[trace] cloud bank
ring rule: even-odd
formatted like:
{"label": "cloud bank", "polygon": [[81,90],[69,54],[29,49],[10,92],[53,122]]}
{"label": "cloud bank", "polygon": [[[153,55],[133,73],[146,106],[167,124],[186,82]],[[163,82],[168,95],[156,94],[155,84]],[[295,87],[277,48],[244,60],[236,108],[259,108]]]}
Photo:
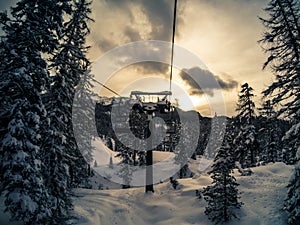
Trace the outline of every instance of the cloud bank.
{"label": "cloud bank", "polygon": [[223,90],[228,91],[237,87],[238,83],[238,82],[230,78],[226,80],[225,80],[218,76],[207,70],[202,69],[198,67],[193,67],[195,68],[186,69],[181,71],[179,75],[185,83],[189,86],[189,90],[188,90],[190,95],[201,95],[208,94],[213,97],[213,94],[214,90]]}

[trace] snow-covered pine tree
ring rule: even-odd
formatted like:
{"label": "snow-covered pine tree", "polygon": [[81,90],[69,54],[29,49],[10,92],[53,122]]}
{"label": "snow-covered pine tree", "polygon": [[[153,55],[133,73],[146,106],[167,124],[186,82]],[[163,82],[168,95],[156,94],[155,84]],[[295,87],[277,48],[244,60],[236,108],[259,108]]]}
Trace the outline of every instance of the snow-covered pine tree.
{"label": "snow-covered pine tree", "polygon": [[252,99],[254,95],[252,87],[249,86],[248,83],[244,83],[241,87],[241,92],[240,90],[239,98],[236,110],[238,112],[237,119],[239,122],[239,131],[236,138],[235,137],[234,143],[237,147],[236,151],[238,159],[242,166],[243,167],[248,167],[255,166],[256,162],[256,158],[258,154],[258,143],[256,137],[256,130],[254,124],[253,126],[253,121],[255,117],[255,105]]}
{"label": "snow-covered pine tree", "polygon": [[[175,161],[179,166],[180,164],[180,169],[178,172],[178,176],[180,179],[185,177],[186,171],[187,173],[188,167],[187,162],[191,155],[189,155],[190,150],[188,147],[187,140],[189,137],[193,137],[190,132],[193,130],[193,125],[195,124],[190,124],[187,122],[185,123],[188,123],[183,126],[180,124],[181,128],[180,129],[180,135],[182,138],[183,136],[182,141],[184,147],[180,148],[176,146],[173,149],[173,150],[175,154]],[[191,129],[185,129],[190,126]]]}
{"label": "snow-covered pine tree", "polygon": [[[149,122],[147,118],[147,114],[144,113],[139,110],[141,109],[136,108],[132,108],[129,115],[129,123],[131,132],[138,138],[141,139],[146,139],[148,132],[149,126]],[[129,152],[129,157],[130,155],[134,166],[138,166],[136,165],[142,166],[146,164],[146,151],[144,151],[145,147],[146,146],[142,146],[136,141],[134,141],[132,146],[131,148],[125,147],[125,151]],[[121,141],[117,139],[117,143]],[[121,156],[125,156],[122,153]]]}
{"label": "snow-covered pine tree", "polygon": [[2,179],[1,190],[5,197],[5,205],[13,220],[20,220],[27,224],[50,224],[51,210],[49,209],[48,192],[44,185],[41,166],[42,157],[41,146],[42,122],[46,115],[41,95],[46,89],[47,80],[48,74],[46,69],[47,65],[41,54],[49,51],[55,47],[55,41],[49,28],[49,24],[56,25],[51,9],[53,1],[32,1],[24,0],[17,3],[17,6],[11,9],[11,18],[8,17],[6,13],[1,13],[0,21],[4,34],[1,39],[1,56],[2,58],[0,66],[0,99],[1,105],[0,110],[1,132],[1,160],[0,167]]}
{"label": "snow-covered pine tree", "polygon": [[[33,0],[20,0],[15,6],[11,8],[11,14],[10,19],[6,14],[8,13],[1,13],[1,25],[3,28],[4,33],[11,35],[15,35],[17,28],[19,33],[19,34],[24,36],[23,39],[30,39],[31,43],[37,51],[44,53],[49,54],[57,47],[57,38],[53,32],[58,33],[62,18],[61,14],[65,6],[65,0],[43,0],[37,1]],[[1,46],[1,57],[2,55],[1,66],[6,73],[11,67],[9,59],[5,58],[7,49],[4,48],[11,48],[11,55],[17,56],[17,54],[13,48],[13,46]],[[36,79],[35,85],[44,93],[48,84],[47,75],[41,73],[41,79]],[[6,135],[8,120],[1,120],[0,140],[2,140],[5,133]],[[2,44],[8,43],[5,35],[1,37]],[[42,59],[39,63],[46,69],[46,63]],[[28,31],[21,30],[21,26],[28,27]],[[27,56],[23,59],[27,64]],[[36,60],[37,61],[42,56],[38,56]],[[21,60],[17,66],[21,66]],[[4,86],[8,84],[8,82],[3,84]],[[6,98],[10,96],[2,96]],[[24,44],[21,41],[20,45]],[[25,46],[18,46],[21,47],[25,48]],[[42,84],[39,82],[43,80]]]}
{"label": "snow-covered pine tree", "polygon": [[232,140],[230,136],[226,135],[224,139],[221,147],[219,148],[210,172],[212,180],[212,186],[205,187],[202,193],[204,197],[208,204],[205,209],[205,213],[209,219],[216,223],[225,222],[237,217],[235,210],[240,208],[242,204],[239,200],[238,184],[235,178],[232,174],[235,167],[235,161],[233,155],[232,144]]}
{"label": "snow-covered pine tree", "polygon": [[299,180],[300,174],[300,147],[299,147],[296,155],[296,159],[295,168],[292,176],[289,183],[288,188],[288,195],[285,204],[285,209],[289,212],[289,216],[288,223],[292,225],[297,225],[300,220],[300,194],[299,196],[300,190],[300,178]]}
{"label": "snow-covered pine tree", "polygon": [[[264,65],[263,69],[269,66],[274,74],[276,79],[267,89],[263,91],[264,96],[270,98],[274,104],[280,104],[281,107],[277,116],[285,115],[286,117],[290,118],[293,125],[284,137],[289,153],[291,164],[296,161],[296,152],[299,152],[300,144],[300,138],[299,134],[300,126],[300,44],[300,6],[298,0],[270,0],[268,6],[265,10],[269,15],[268,19],[260,18],[265,28],[265,32],[260,42],[264,50],[269,56]],[[289,224],[295,224],[300,220],[299,211],[299,182],[300,178],[299,167],[299,161],[296,164],[295,172],[290,182],[289,187],[288,197],[286,201],[286,208],[289,213]]]}
{"label": "snow-covered pine tree", "polygon": [[86,94],[87,89],[90,85],[87,80],[89,62],[85,55],[88,48],[84,46],[85,44],[85,38],[89,31],[87,24],[89,19],[88,15],[90,11],[88,2],[84,0],[68,0],[69,7],[64,16],[65,21],[60,29],[60,33],[61,39],[58,44],[56,50],[50,59],[50,67],[53,74],[50,78],[51,84],[48,91],[43,98],[48,114],[47,118],[49,127],[43,142],[44,148],[44,175],[46,179],[47,188],[51,196],[52,206],[52,220],[53,224],[67,224],[70,218],[70,210],[72,209],[71,188],[80,184],[82,180],[88,176],[89,172],[88,165],[77,146],[74,135],[72,125],[72,105],[76,86],[82,78],[86,79],[81,84],[81,93]]}
{"label": "snow-covered pine tree", "polygon": [[[97,136],[95,117],[95,103],[94,98],[98,97],[92,90],[93,86],[92,82],[94,78],[88,69],[84,74],[81,75],[81,79],[76,87],[76,91],[73,103],[72,116],[73,128],[76,139],[77,145],[81,153],[86,161],[90,164],[93,159],[92,153],[94,149],[92,145],[92,140]],[[112,149],[112,144],[109,138],[110,144]]]}
{"label": "snow-covered pine tree", "polygon": [[122,189],[130,188],[130,184],[132,180],[132,172],[133,172],[132,168],[133,162],[129,155],[127,151],[123,151],[122,154],[121,168],[120,169],[118,172],[118,176],[123,179]]}
{"label": "snow-covered pine tree", "polygon": [[223,138],[225,129],[220,129],[223,127],[225,127],[226,126],[222,123],[225,123],[225,119],[222,117],[218,117],[216,113],[215,112],[215,116],[211,119],[211,130],[209,138],[212,140],[207,144],[204,154],[205,157],[209,159],[214,159],[217,153],[217,149],[222,143]]}
{"label": "snow-covered pine tree", "polygon": [[254,95],[253,92],[253,88],[247,83],[243,83],[245,84],[241,85],[241,90],[239,96],[238,102],[236,110],[238,113],[237,117],[238,116],[242,122],[246,122],[251,123],[255,116],[255,104],[252,99],[253,99]]}
{"label": "snow-covered pine tree", "polygon": [[[264,50],[269,56],[264,65],[263,69],[269,66],[271,70],[274,74],[276,79],[267,89],[263,91],[264,96],[270,98],[275,105],[282,104],[277,116],[284,115],[290,118],[293,124],[297,126],[300,122],[300,68],[299,64],[300,54],[300,8],[299,1],[295,0],[271,0],[265,10],[269,16],[267,19],[261,18],[260,19],[265,27],[265,32],[260,42]],[[295,154],[299,145],[299,137],[297,138],[291,137],[286,143],[293,159],[295,159]],[[296,126],[292,126],[292,131]]]}
{"label": "snow-covered pine tree", "polygon": [[[79,181],[82,185],[86,187],[90,186],[89,183],[89,177],[91,173],[90,167],[93,160],[93,153],[94,147],[91,142],[98,136],[97,133],[95,117],[95,106],[96,104],[94,99],[98,96],[92,91],[93,86],[92,81],[94,80],[93,76],[88,69],[84,74],[81,74],[81,79],[76,87],[76,91],[75,96],[73,101],[72,116],[72,121],[74,134],[76,138],[76,142],[82,157],[80,157],[84,171],[83,175]],[[87,170],[85,169],[87,165]]]}
{"label": "snow-covered pine tree", "polygon": [[[88,176],[87,164],[78,147],[75,140],[72,124],[72,106],[75,93],[75,89],[82,77],[87,74],[90,63],[86,56],[88,48],[85,44],[86,37],[89,33],[88,22],[92,20],[88,16],[91,11],[89,7],[91,3],[86,0],[70,0],[70,9],[66,17],[65,15],[66,21],[61,29],[61,35],[62,39],[58,45],[58,49],[53,55],[51,59],[51,67],[53,71],[52,82],[51,84],[49,98],[45,98],[46,103],[49,114],[51,114],[59,120],[61,124],[58,123],[50,128],[49,132],[55,135],[59,133],[59,135],[62,139],[57,138],[57,143],[53,143],[64,148],[62,162],[67,163],[68,171],[65,171],[65,176],[69,178],[68,186],[71,187],[77,186],[81,182],[81,178]],[[51,139],[47,142],[51,143]]]}
{"label": "snow-covered pine tree", "polygon": [[263,103],[261,108],[259,108],[260,114],[262,116],[261,121],[263,128],[259,130],[261,132],[264,139],[263,147],[262,145],[262,150],[259,155],[259,161],[266,163],[272,162],[276,162],[280,161],[282,155],[280,151],[278,143],[279,142],[278,137],[279,129],[278,125],[278,121],[276,119],[276,113],[274,109],[273,105],[270,100],[267,100]]}
{"label": "snow-covered pine tree", "polygon": [[94,167],[98,167],[98,164],[96,160],[94,162]]}
{"label": "snow-covered pine tree", "polygon": [[[57,82],[52,83],[48,93],[44,97],[44,99],[48,113],[47,117],[48,121],[48,130],[43,141],[43,148],[44,152],[43,161],[44,164],[43,171],[45,179],[45,183],[49,191],[52,208],[52,220],[53,224],[65,224],[70,218],[69,213],[72,207],[70,184],[70,169],[68,163],[73,159],[68,154],[67,148],[69,147],[65,134],[67,117],[67,112],[64,111],[65,99],[61,94],[61,85],[64,81],[62,76],[55,75],[56,82],[61,78],[61,83]],[[56,98],[55,103],[52,99]],[[49,101],[45,101],[49,99]]]}
{"label": "snow-covered pine tree", "polygon": [[111,154],[109,162],[109,168],[112,169],[114,168],[113,159]]}

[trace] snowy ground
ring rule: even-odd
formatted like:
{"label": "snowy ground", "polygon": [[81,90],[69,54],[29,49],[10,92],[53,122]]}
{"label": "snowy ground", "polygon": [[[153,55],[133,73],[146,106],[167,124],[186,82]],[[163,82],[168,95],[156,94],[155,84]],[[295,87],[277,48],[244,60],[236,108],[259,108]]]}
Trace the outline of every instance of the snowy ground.
{"label": "snowy ground", "polygon": [[[144,187],[138,187],[127,189],[122,189],[120,184],[114,183],[96,173],[91,180],[94,189],[98,189],[98,185],[101,184],[104,190],[76,189],[75,194],[79,197],[74,197],[75,214],[79,219],[74,224],[81,225],[164,225],[170,224],[181,225],[195,224],[206,225],[214,224],[209,221],[204,213],[206,203],[204,199],[198,200],[195,194],[195,190],[200,190],[211,183],[211,179],[207,174],[209,162],[199,158],[200,159],[190,161],[189,167],[195,174],[193,178],[183,179],[179,180],[180,186],[179,190],[174,190],[168,181],[158,184],[154,186],[155,192],[146,194],[144,192]],[[292,166],[288,166],[282,163],[276,163],[254,168],[252,176],[240,176],[236,170],[235,175],[240,186],[239,189],[241,193],[241,200],[244,204],[239,212],[240,220],[230,222],[229,225],[286,225],[286,214],[282,209],[284,199],[286,195],[286,187],[292,171]],[[113,157],[114,170],[108,167],[110,156],[116,154],[97,141],[95,144],[101,151],[95,152],[94,156],[98,163],[98,170],[105,171],[112,174],[118,167],[119,160]],[[162,161],[167,162],[161,166],[166,167],[172,162],[174,157],[173,153],[161,152],[154,152],[154,162],[158,163]],[[3,212],[3,198],[1,198],[0,205],[0,225],[9,224],[17,225],[22,223],[9,223],[7,214]],[[137,176],[142,176],[146,173],[142,172]],[[163,172],[169,169],[169,168],[163,168]]]}
{"label": "snowy ground", "polygon": [[[144,194],[144,187],[127,189],[103,190],[97,190],[77,189],[76,194],[81,197],[75,198],[75,212],[79,218],[77,225],[114,225],[118,224],[123,225],[150,225],[155,224],[159,225],[176,224],[184,225],[191,224],[202,224],[200,225],[212,224],[207,218],[204,212],[206,201],[196,199],[195,192],[196,189],[201,189],[205,186],[209,185],[211,180],[207,174],[194,171],[197,174],[192,178],[179,180],[180,186],[180,190],[174,190],[168,182],[155,185],[155,193]],[[281,163],[277,163],[255,168],[253,168],[254,175],[246,177],[239,176],[236,171],[235,175],[239,184],[239,188],[241,192],[241,201],[245,203],[240,211],[240,220],[235,221],[228,223],[231,225],[286,225],[286,215],[282,210],[282,206],[286,193],[286,185],[289,179],[291,173],[292,167]],[[192,160],[190,168],[199,168],[199,163]]]}
{"label": "snowy ground", "polygon": [[[92,180],[93,189],[96,189],[99,184],[105,188],[113,189],[120,188],[120,185],[116,185],[116,183],[122,183],[124,179],[120,177],[119,173],[122,168],[125,164],[120,163],[121,159],[115,155],[119,154],[111,150],[105,146],[101,140],[98,137],[93,144],[96,148],[93,154],[93,160],[91,164],[93,169],[96,173]],[[179,169],[179,165],[174,163],[174,153],[169,152],[165,152],[153,151],[153,175],[154,183],[159,183],[163,180],[167,180],[176,173]],[[131,186],[142,186],[145,182],[145,178],[146,168],[137,166],[130,166],[130,170],[132,171],[132,177]],[[95,168],[94,164],[95,160],[97,162],[97,166]],[[110,157],[113,163],[110,166]],[[110,184],[109,180],[114,182]]]}

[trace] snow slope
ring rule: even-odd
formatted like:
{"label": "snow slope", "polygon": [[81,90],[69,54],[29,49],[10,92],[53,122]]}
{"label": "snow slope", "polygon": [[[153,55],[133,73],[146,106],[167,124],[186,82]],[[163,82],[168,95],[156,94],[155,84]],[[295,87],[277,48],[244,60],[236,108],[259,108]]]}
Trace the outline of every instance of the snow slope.
{"label": "snow slope", "polygon": [[[93,188],[99,184],[103,184],[103,186],[113,189],[118,188],[114,183],[122,183],[123,179],[119,176],[119,172],[124,164],[120,163],[121,159],[116,156],[118,153],[111,150],[104,145],[100,138],[98,138],[92,144],[96,147],[93,153],[93,159],[92,166],[96,160],[97,166],[92,168],[96,173],[96,179],[92,178]],[[158,183],[162,180],[170,179],[168,178],[174,175],[179,169],[179,165],[174,162],[174,153],[169,152],[165,152],[153,151],[153,159],[154,167],[153,165],[154,177],[154,183]],[[131,184],[133,186],[140,186],[145,184],[145,178],[146,168],[137,166],[131,166],[132,174],[133,174]],[[112,167],[108,167],[111,155],[113,164]],[[113,182],[111,186],[107,179],[111,180]],[[106,180],[102,178],[107,178]]]}
{"label": "snow slope", "polygon": [[[127,189],[103,190],[97,190],[77,189],[76,194],[81,197],[74,198],[75,212],[78,217],[77,225],[114,225],[118,224],[123,225],[150,225],[155,224],[159,225],[176,224],[184,225],[191,224],[199,224],[204,225],[212,224],[207,218],[204,212],[206,203],[203,199],[199,200],[195,197],[195,189],[201,189],[211,183],[210,177],[206,174],[195,171],[196,175],[192,178],[178,180],[180,184],[180,189],[174,190],[168,182],[155,185],[155,193],[144,194],[144,187]],[[242,192],[241,197],[241,201],[245,203],[240,211],[240,220],[230,222],[229,225],[286,225],[286,216],[282,209],[284,199],[286,195],[286,185],[289,179],[291,173],[292,167],[281,163],[275,163],[264,166],[253,168],[254,173],[252,176],[244,177],[235,172],[238,183],[240,183],[239,190]],[[194,160],[192,168],[196,168]]]}

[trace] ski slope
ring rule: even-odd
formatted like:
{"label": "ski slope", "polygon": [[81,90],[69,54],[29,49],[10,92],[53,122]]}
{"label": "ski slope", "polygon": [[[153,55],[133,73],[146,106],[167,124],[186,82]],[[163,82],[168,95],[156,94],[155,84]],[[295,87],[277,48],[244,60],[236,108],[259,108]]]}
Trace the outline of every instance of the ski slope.
{"label": "ski slope", "polygon": [[[206,203],[203,199],[198,200],[195,195],[195,190],[200,189],[210,184],[211,180],[209,176],[205,173],[201,173],[197,169],[196,175],[192,178],[178,180],[181,186],[177,191],[172,188],[169,182],[162,183],[154,186],[156,192],[145,194],[143,187],[132,188],[128,189],[102,190],[97,190],[77,189],[75,193],[81,197],[74,198],[75,212],[78,217],[77,225],[140,225],[169,225],[178,224],[182,225],[195,224],[207,225],[212,224],[204,213]],[[235,175],[239,184],[239,189],[241,192],[241,200],[244,204],[239,212],[240,218],[227,224],[231,225],[286,225],[286,214],[282,209],[285,196],[286,196],[286,187],[292,170],[292,166],[288,166],[282,163],[276,163],[264,166],[253,168],[253,176],[242,177],[235,170]],[[193,161],[191,168],[196,168],[197,161]]]}

